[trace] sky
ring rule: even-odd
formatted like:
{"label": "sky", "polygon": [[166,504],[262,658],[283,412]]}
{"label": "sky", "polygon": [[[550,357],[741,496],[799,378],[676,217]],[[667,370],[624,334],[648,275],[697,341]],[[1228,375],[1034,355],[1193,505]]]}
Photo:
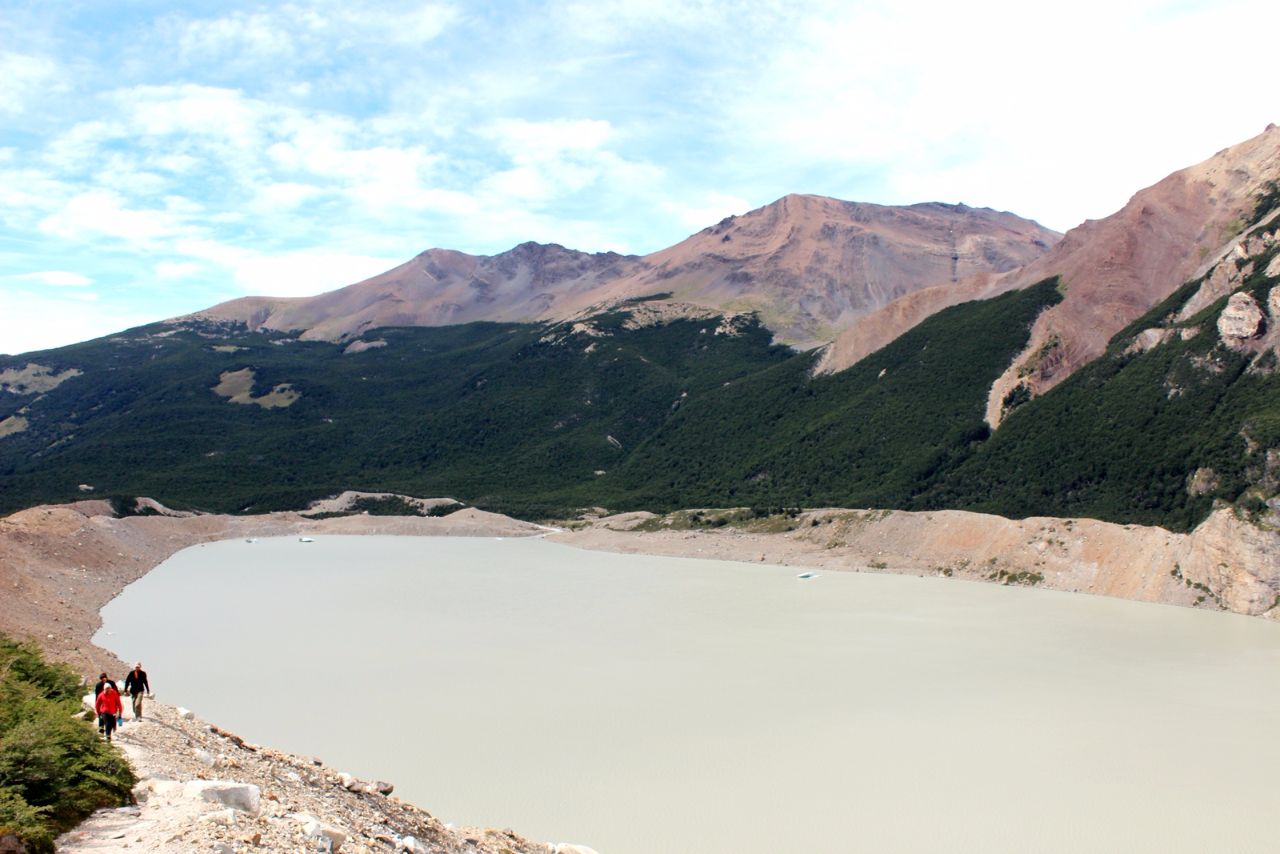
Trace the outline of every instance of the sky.
{"label": "sky", "polygon": [[302,297],[360,281],[435,246],[491,255],[532,239],[586,251],[653,252],[712,224],[797,191],[884,204],[942,201],[1011,211],[1060,231],[1115,211],[1137,190],[1280,122],[1271,40],[1280,28],[1280,4],[1273,0],[1010,2],[555,0],[493,3],[402,0],[295,0],[286,3],[0,0],[0,354],[71,344],[250,294]]}

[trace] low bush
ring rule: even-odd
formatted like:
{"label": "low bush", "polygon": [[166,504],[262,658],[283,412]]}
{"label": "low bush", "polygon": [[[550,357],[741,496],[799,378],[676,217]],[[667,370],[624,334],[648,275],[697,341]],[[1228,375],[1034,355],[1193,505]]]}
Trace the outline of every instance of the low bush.
{"label": "low bush", "polygon": [[47,663],[33,647],[0,635],[0,727],[0,835],[14,833],[36,854],[54,851],[53,838],[74,826],[99,807],[128,803],[135,778],[125,759],[110,745],[100,740],[94,725],[79,715],[82,687],[73,673],[65,666]]}

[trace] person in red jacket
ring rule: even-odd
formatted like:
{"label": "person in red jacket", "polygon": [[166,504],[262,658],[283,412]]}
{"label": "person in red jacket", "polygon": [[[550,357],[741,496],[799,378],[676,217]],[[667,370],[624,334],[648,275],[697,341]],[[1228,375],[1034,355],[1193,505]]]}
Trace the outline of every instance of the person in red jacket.
{"label": "person in red jacket", "polygon": [[123,709],[120,696],[114,684],[108,681],[99,694],[96,701],[96,710],[98,714],[100,728],[104,733],[107,741],[111,741],[113,733],[116,727],[117,717],[122,713]]}

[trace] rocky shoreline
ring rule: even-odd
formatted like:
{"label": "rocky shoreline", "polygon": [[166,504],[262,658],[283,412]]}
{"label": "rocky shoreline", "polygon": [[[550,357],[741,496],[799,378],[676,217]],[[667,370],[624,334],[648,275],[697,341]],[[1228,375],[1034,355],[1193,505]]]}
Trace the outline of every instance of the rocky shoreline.
{"label": "rocky shoreline", "polygon": [[576,845],[550,845],[529,841],[511,830],[454,828],[394,796],[391,783],[363,781],[324,765],[320,759],[297,756],[257,745],[196,718],[190,711],[150,701],[141,722],[128,718],[114,739],[129,759],[140,780],[133,790],[137,805],[103,810],[57,840],[57,850],[63,854],[126,854],[139,851],[179,854],[195,851],[236,854],[258,851],[292,852],[320,851],[368,854],[375,852],[438,852],[442,854],[584,854],[590,850]]}
{"label": "rocky shoreline", "polygon": [[[90,640],[101,625],[99,611],[115,595],[174,553],[193,544],[227,539],[295,535],[540,536],[583,549],[769,563],[830,570],[892,572],[1028,585],[1254,615],[1273,620],[1280,616],[1280,533],[1221,508],[1191,534],[1083,519],[1009,519],[957,511],[918,513],[830,509],[805,511],[743,522],[741,511],[685,511],[667,516],[639,513],[583,518],[554,529],[468,508],[442,517],[340,516],[317,518],[294,512],[242,517],[174,513],[149,502],[153,515],[116,517],[106,501],[32,508],[0,519],[0,631],[36,642],[48,654],[87,674],[124,671],[124,664]],[[137,806],[100,813],[59,841],[65,852],[316,850],[573,854],[589,848],[531,842],[508,830],[454,829],[372,783],[366,784],[309,759],[253,745],[158,702],[147,720],[126,724],[118,739],[141,778]],[[213,792],[225,789],[239,805],[229,804]]]}

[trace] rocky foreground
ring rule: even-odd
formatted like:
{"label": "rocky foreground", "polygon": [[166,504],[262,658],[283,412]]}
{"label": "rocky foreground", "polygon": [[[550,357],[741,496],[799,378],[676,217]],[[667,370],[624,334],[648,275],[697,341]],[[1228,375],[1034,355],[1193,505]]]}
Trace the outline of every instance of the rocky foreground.
{"label": "rocky foreground", "polygon": [[394,796],[391,783],[361,780],[324,765],[320,759],[292,755],[253,744],[196,718],[190,711],[150,702],[141,721],[127,720],[115,737],[141,779],[133,790],[138,805],[101,811],[57,841],[57,850],[66,854],[130,854],[141,851],[180,854],[197,851],[224,854],[319,851],[364,854],[371,852],[438,852],[442,854],[589,854],[589,849],[574,845],[547,845],[529,841],[510,830],[454,828]]}

